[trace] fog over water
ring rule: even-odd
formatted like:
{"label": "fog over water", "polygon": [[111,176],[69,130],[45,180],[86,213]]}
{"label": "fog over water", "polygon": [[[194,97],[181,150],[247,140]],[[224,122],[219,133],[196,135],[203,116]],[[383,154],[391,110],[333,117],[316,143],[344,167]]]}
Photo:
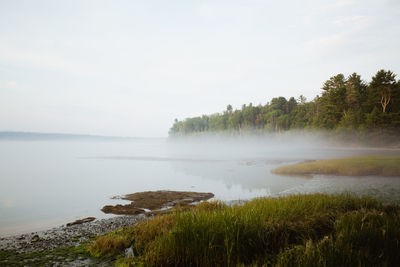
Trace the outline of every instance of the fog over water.
{"label": "fog over water", "polygon": [[103,214],[100,210],[105,204],[115,204],[122,201],[109,199],[113,196],[149,190],[182,190],[214,193],[216,199],[227,200],[243,200],[264,196],[277,196],[287,194],[321,192],[335,193],[348,191],[360,194],[371,194],[386,201],[394,201],[400,204],[400,179],[381,177],[339,177],[317,176],[311,177],[279,176],[269,173],[272,168],[301,161],[358,155],[400,155],[400,150],[371,149],[346,147],[336,143],[329,143],[315,136],[305,136],[281,135],[281,136],[230,138],[226,139],[221,137],[172,140],[168,139],[91,140],[87,139],[25,141],[21,140],[0,140],[0,236],[33,231],[61,225],[76,219],[89,216],[100,218],[112,216]]}

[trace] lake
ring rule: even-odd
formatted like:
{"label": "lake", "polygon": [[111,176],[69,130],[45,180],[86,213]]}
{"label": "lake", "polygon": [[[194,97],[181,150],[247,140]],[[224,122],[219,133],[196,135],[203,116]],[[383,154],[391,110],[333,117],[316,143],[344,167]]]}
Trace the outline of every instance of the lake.
{"label": "lake", "polygon": [[400,202],[400,179],[380,177],[329,177],[325,176],[303,177],[292,177],[278,176],[270,173],[270,169],[286,164],[309,160],[367,154],[372,155],[386,154],[391,155],[400,155],[399,150],[384,150],[341,147],[304,138],[278,139],[269,140],[265,138],[234,140],[215,139],[189,140],[176,142],[161,138],[149,139],[109,140],[80,140],[0,141],[0,236],[4,236],[46,229],[89,216],[104,218],[112,216],[103,214],[100,209],[105,205],[125,202],[121,200],[111,200],[113,196],[149,190],[178,190],[214,193],[217,200],[245,200],[257,197],[302,193],[325,192],[329,193],[350,192],[373,195],[386,201]]}

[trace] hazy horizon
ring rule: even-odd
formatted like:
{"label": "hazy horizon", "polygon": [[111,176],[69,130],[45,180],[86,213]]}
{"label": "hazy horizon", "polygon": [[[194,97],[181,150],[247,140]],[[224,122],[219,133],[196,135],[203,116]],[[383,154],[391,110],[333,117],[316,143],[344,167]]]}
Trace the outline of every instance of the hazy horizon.
{"label": "hazy horizon", "polygon": [[400,2],[392,0],[377,1],[345,0],[272,2],[268,1],[137,1],[16,1],[0,2],[0,130],[142,137],[166,137],[174,120],[220,112],[230,103],[235,110],[243,104],[264,104],[276,96],[297,97],[304,95],[309,101],[319,94],[323,83],[332,76],[341,73],[348,75],[356,71],[367,82],[380,69],[389,69],[395,73],[400,73]]}
{"label": "hazy horizon", "polygon": [[152,137],[132,136],[128,136],[108,135],[86,134],[79,133],[59,132],[43,132],[23,131],[2,130],[0,130],[0,139],[3,137],[8,135],[13,136],[13,135],[18,136],[31,135],[35,135],[52,136],[50,135],[59,136],[71,136],[82,137],[109,138],[125,138],[129,139],[142,138],[167,138],[165,137]]}

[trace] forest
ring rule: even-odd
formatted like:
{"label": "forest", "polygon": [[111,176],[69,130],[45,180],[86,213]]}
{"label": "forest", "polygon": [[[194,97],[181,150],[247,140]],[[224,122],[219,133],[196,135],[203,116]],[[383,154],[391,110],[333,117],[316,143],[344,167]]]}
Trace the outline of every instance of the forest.
{"label": "forest", "polygon": [[337,74],[326,81],[322,87],[322,93],[316,96],[312,101],[308,101],[304,96],[286,98],[281,96],[275,98],[263,105],[244,104],[240,109],[234,109],[229,104],[224,112],[190,118],[180,121],[176,119],[169,132],[169,136],[179,136],[205,133],[226,132],[232,134],[241,134],[249,132],[261,133],[280,132],[291,130],[315,130],[344,131],[349,130],[357,132],[382,131],[382,130],[396,132],[400,129],[400,80],[396,80],[396,74],[389,70],[379,70],[368,84],[356,72],[346,77],[342,74]]}

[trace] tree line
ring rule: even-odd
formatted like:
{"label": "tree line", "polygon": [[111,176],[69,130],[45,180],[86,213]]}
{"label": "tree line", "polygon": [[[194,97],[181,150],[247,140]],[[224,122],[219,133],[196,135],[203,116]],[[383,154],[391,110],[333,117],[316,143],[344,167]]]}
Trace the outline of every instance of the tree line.
{"label": "tree line", "polygon": [[281,96],[274,98],[264,105],[245,104],[239,109],[234,110],[229,104],[224,112],[190,118],[180,121],[176,119],[169,132],[170,136],[174,136],[225,131],[234,134],[239,134],[250,131],[263,132],[278,132],[296,129],[314,129],[337,130],[346,129],[362,131],[373,129],[400,130],[400,80],[396,80],[396,74],[388,70],[379,70],[368,84],[356,72],[346,77],[342,74],[338,74],[332,77],[323,84],[321,94],[316,96],[312,101],[307,101],[305,97],[301,95],[298,99],[291,97],[287,99]]}

